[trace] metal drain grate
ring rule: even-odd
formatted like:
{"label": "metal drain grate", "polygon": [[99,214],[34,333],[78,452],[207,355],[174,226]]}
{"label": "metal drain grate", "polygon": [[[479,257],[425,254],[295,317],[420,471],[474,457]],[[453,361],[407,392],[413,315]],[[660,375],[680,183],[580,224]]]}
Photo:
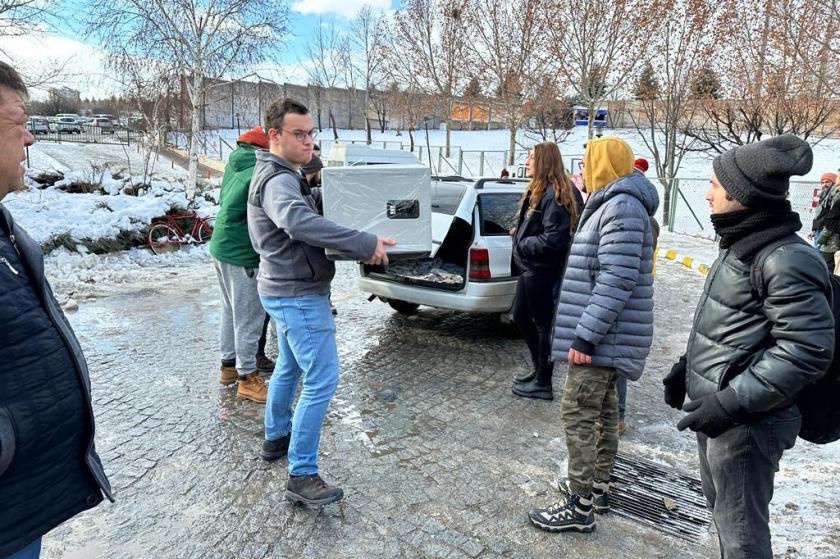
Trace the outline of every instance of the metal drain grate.
{"label": "metal drain grate", "polygon": [[707,537],[712,517],[703,494],[700,480],[685,475],[674,469],[642,459],[619,454],[616,459],[611,479],[610,503],[612,512],[694,543]]}

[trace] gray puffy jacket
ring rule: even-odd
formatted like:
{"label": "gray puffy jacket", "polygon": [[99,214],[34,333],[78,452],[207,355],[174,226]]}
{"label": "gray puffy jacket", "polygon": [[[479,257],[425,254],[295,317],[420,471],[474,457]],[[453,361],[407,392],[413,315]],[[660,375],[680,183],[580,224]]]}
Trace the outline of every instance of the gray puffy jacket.
{"label": "gray puffy jacket", "polygon": [[573,241],[561,290],[555,322],[552,356],[555,361],[567,361],[568,350],[572,347],[592,356],[592,365],[615,368],[632,380],[640,378],[650,348],[653,332],[653,246],[651,217],[659,206],[659,198],[655,188],[642,174],[634,173],[619,178],[591,196],[585,206]]}
{"label": "gray puffy jacket", "polygon": [[743,262],[729,249],[721,251],[707,278],[702,297],[695,312],[694,323],[687,347],[687,395],[693,400],[715,393],[727,384],[733,388],[741,408],[748,413],[759,413],[788,406],[801,388],[820,377],[831,363],[834,344],[834,319],[831,309],[831,289],[826,267],[816,250],[804,244],[783,245],[770,252],[758,274],[765,297],[762,301],[754,291],[750,279],[752,261]]}

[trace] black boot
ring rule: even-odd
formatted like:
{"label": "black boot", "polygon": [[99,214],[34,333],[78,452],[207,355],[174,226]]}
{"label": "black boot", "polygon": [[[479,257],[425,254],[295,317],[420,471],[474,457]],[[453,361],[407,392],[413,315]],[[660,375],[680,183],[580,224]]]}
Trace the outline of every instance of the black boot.
{"label": "black boot", "polygon": [[535,364],[530,371],[520,375],[514,377],[513,382],[515,384],[523,384],[528,383],[532,381],[536,378],[537,374],[537,365]]}
{"label": "black boot", "polygon": [[512,388],[512,392],[516,395],[523,397],[548,400],[554,400],[552,383],[553,367],[553,363],[543,363],[537,369],[534,379],[526,383],[515,383]]}

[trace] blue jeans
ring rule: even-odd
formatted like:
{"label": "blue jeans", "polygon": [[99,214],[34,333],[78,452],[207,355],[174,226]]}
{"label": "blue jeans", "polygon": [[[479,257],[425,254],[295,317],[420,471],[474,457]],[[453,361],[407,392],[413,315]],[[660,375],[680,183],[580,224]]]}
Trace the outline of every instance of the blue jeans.
{"label": "blue jeans", "polygon": [[618,396],[618,401],[619,419],[624,419],[625,417],[626,404],[627,392],[627,379],[624,375],[620,374],[618,379],[616,385]]}
{"label": "blue jeans", "polygon": [[14,553],[5,559],[38,559],[40,555],[42,538],[38,538],[26,547]]}
{"label": "blue jeans", "polygon": [[[335,335],[335,326],[327,294],[309,295],[297,297],[260,297],[263,306],[277,324],[278,356],[274,372],[269,383],[265,413],[265,436],[267,440],[276,440],[291,433],[288,455],[289,473],[296,476],[318,473],[317,455],[322,425],[329,404],[338,384],[339,363]],[[293,399],[302,374],[303,385],[297,405],[292,412]]]}

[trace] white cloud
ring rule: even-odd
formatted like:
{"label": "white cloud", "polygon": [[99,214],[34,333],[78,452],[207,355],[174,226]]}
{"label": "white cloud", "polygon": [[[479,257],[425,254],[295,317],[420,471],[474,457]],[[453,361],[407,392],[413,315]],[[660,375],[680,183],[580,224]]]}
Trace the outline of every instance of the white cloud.
{"label": "white cloud", "polygon": [[[56,87],[66,86],[80,91],[82,98],[99,98],[108,97],[119,92],[119,85],[105,67],[105,54],[98,48],[75,39],[54,35],[45,34],[14,37],[0,37],[0,48],[10,59],[11,63],[28,78],[38,79],[38,72],[57,63],[64,64],[64,74],[49,86]],[[33,98],[37,99],[46,97],[46,89],[34,89],[31,93]]]}
{"label": "white cloud", "polygon": [[334,14],[349,19],[354,18],[362,7],[367,6],[384,11],[388,11],[391,6],[391,0],[297,0],[292,5],[292,10],[304,14],[327,15]]}

